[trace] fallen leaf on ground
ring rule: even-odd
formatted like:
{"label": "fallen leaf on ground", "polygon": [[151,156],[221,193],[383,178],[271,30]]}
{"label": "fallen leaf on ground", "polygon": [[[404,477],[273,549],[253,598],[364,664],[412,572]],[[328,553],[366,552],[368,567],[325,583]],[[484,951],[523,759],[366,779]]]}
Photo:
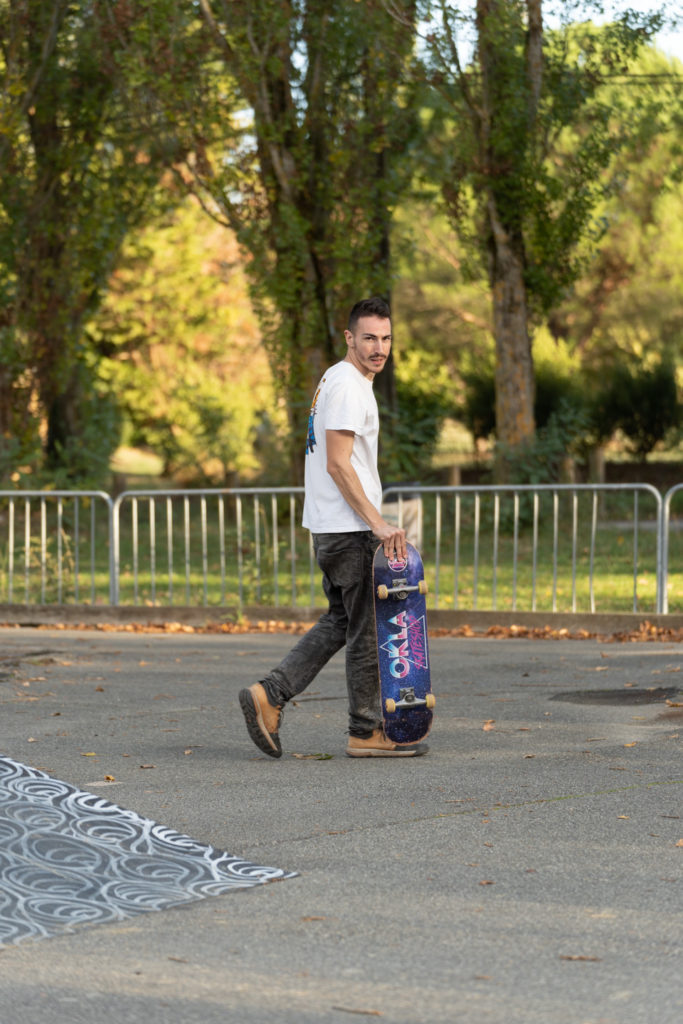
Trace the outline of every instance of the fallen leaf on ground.
{"label": "fallen leaf on ground", "polygon": [[156,767],[154,764],[141,764],[139,767],[142,769],[152,769]]}
{"label": "fallen leaf on ground", "polygon": [[340,1006],[333,1006],[332,1009],[339,1012],[343,1012],[351,1014],[369,1016],[379,1017],[383,1016],[382,1012],[376,1010],[351,1008]]}
{"label": "fallen leaf on ground", "polygon": [[88,757],[93,757],[97,756],[95,752],[81,752],[81,756]]}
{"label": "fallen leaf on ground", "polygon": [[495,720],[487,720],[482,727],[484,731],[493,731],[495,728]]}
{"label": "fallen leaf on ground", "polygon": [[[556,629],[552,627],[494,626],[485,629],[475,630],[468,624],[452,628],[444,627],[429,629],[429,637],[460,637],[525,638],[550,641],[560,639],[582,640],[595,639],[602,643],[671,642],[683,642],[683,627],[656,626],[645,620],[635,629],[612,633],[602,633],[581,629],[571,632],[566,629]],[[38,624],[35,628],[39,630],[73,630],[112,633],[118,632],[144,634],[166,633],[209,634],[288,633],[298,635],[307,633],[313,625],[314,621],[260,620],[245,620],[238,622],[211,622],[196,626],[175,622],[160,621],[152,623],[52,623]],[[0,626],[13,627],[16,623],[2,622]]]}

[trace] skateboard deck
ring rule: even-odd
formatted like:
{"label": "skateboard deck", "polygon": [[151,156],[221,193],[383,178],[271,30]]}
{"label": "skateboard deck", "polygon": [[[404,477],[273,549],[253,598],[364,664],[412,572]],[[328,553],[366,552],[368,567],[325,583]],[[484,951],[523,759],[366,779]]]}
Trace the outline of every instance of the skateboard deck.
{"label": "skateboard deck", "polygon": [[381,706],[386,736],[396,744],[413,744],[425,737],[431,727],[434,699],[431,690],[425,595],[427,591],[421,557],[415,547],[408,543],[406,560],[387,560],[381,545],[376,550],[373,562],[373,582],[375,617],[378,652]]}

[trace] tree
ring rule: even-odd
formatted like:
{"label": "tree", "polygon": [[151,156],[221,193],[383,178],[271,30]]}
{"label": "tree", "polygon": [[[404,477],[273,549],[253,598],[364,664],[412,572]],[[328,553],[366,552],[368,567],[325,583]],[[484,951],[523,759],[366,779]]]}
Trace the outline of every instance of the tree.
{"label": "tree", "polygon": [[[301,475],[305,426],[313,387],[325,366],[339,357],[337,346],[350,305],[363,294],[390,294],[390,224],[395,205],[411,178],[406,156],[417,132],[403,80],[413,44],[412,33],[404,34],[380,6],[356,4],[351,0],[259,0],[255,2],[198,1],[213,53],[202,58],[207,90],[182,93],[180,105],[173,68],[156,89],[178,133],[178,148],[188,154],[181,169],[175,168],[211,215],[232,229],[246,254],[254,302],[275,377],[287,401],[292,438],[291,471],[295,480]],[[396,404],[391,371],[377,381],[389,405]]]}
{"label": "tree", "polygon": [[[645,42],[662,22],[658,16],[640,18],[629,9],[602,31],[565,25],[550,33],[544,30],[542,0],[477,0],[471,26],[476,40],[471,64],[467,65],[459,37],[467,18],[446,0],[422,4],[420,11],[425,24],[425,74],[440,98],[434,124],[448,122],[450,132],[441,179],[442,193],[454,230],[463,232],[475,216],[479,229],[466,240],[475,244],[485,262],[491,292],[496,356],[496,422],[498,439],[510,450],[529,441],[534,431],[534,381],[529,326],[554,306],[581,268],[580,242],[595,230],[592,213],[601,194],[600,173],[627,134],[614,120],[611,109],[596,98],[599,85]],[[584,130],[569,148],[565,145],[567,130],[583,118]],[[387,7],[400,19],[404,11],[398,0],[386,0]]]}
{"label": "tree", "polygon": [[602,236],[573,287],[551,313],[549,323],[555,337],[566,341],[581,357],[583,363],[599,382],[620,362],[643,362],[651,368],[652,362],[681,363],[683,331],[683,311],[680,300],[683,289],[683,192],[681,188],[680,131],[683,112],[680,89],[683,65],[649,46],[628,68],[627,77],[604,87],[606,101],[622,112],[629,127],[629,139],[608,166],[603,177],[604,197],[594,212],[604,227]]}
{"label": "tree", "polygon": [[[163,459],[163,476],[230,487],[258,473],[267,478],[282,459],[280,437],[287,417],[276,404],[273,384],[254,315],[249,302],[244,269],[234,236],[205,217],[194,199],[188,198],[159,222],[128,238],[102,305],[88,328],[89,345],[98,353],[100,375],[117,395],[124,417],[124,438],[128,444],[149,448]],[[267,444],[257,451],[265,414],[269,418]]]}
{"label": "tree", "polygon": [[[98,406],[92,360],[83,345],[82,329],[98,303],[126,232],[147,214],[159,173],[147,154],[145,140],[131,117],[134,91],[123,70],[123,58],[132,49],[135,24],[145,17],[147,4],[133,5],[107,0],[74,3],[67,0],[0,0],[0,80],[3,86],[0,113],[0,287],[2,306],[0,328],[4,367],[0,387],[12,413],[3,414],[3,430],[14,430],[22,416],[15,411],[29,396],[33,420],[44,418],[43,448],[48,469],[72,473],[71,457],[81,447],[89,413]],[[115,435],[103,437],[101,422],[91,439],[110,447]]]}

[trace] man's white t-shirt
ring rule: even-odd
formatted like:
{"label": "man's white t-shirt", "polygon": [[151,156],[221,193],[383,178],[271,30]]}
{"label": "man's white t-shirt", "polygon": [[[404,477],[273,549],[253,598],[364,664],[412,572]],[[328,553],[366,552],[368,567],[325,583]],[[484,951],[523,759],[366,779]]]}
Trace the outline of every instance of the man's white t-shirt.
{"label": "man's white t-shirt", "polygon": [[305,466],[305,496],[302,525],[314,533],[336,533],[369,530],[368,524],[355,512],[344,498],[327,470],[326,430],[350,430],[355,434],[350,462],[356,472],[368,500],[380,511],[382,490],[377,467],[379,416],[372,384],[351,362],[343,361],[331,367],[322,377],[314,397],[310,413]]}

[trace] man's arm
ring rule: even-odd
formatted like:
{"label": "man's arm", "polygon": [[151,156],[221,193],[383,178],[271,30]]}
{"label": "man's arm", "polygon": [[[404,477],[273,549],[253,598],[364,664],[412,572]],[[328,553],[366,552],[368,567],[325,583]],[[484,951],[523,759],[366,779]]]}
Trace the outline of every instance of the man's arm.
{"label": "man's arm", "polygon": [[389,557],[395,555],[406,558],[406,539],[405,530],[389,524],[367,498],[359,478],[351,462],[354,439],[353,431],[337,430],[326,430],[327,456],[327,470],[334,481],[345,500],[364,521],[383,544],[385,553]]}

